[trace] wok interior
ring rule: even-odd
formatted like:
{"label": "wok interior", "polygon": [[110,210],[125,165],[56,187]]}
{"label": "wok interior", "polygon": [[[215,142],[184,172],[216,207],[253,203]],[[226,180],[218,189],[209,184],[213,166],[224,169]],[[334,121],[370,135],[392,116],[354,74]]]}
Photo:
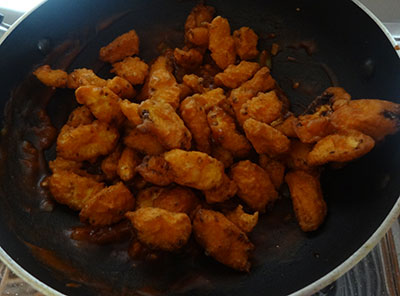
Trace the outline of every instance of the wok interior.
{"label": "wok interior", "polygon": [[[58,205],[50,212],[39,210],[45,194],[38,185],[42,176],[40,167],[29,167],[29,154],[24,147],[24,141],[34,141],[31,131],[37,124],[37,110],[45,107],[55,127],[60,128],[76,104],[71,90],[58,90],[53,93],[34,79],[29,74],[35,66],[45,61],[55,67],[66,67],[70,71],[75,68],[90,67],[106,78],[109,69],[97,60],[99,48],[132,27],[137,31],[141,41],[141,56],[148,62],[157,55],[156,47],[161,41],[173,46],[181,46],[184,20],[196,1],[116,1],[110,6],[109,1],[80,1],[74,4],[64,0],[48,2],[26,19],[0,47],[0,67],[7,70],[1,74],[0,88],[1,108],[7,110],[5,118],[7,131],[2,138],[2,151],[1,155],[0,244],[9,255],[35,277],[61,292],[76,295],[116,295],[138,293],[176,293],[232,295],[268,293],[272,295],[281,295],[296,291],[323,276],[339,265],[358,249],[380,225],[395,203],[400,192],[400,166],[399,135],[389,137],[365,157],[339,170],[328,169],[323,173],[321,181],[328,208],[328,217],[321,229],[311,235],[302,233],[294,219],[290,200],[285,192],[271,212],[263,216],[250,238],[256,246],[251,273],[245,274],[233,271],[203,255],[201,250],[194,247],[184,252],[172,255],[154,263],[131,261],[126,253],[126,245],[97,246],[70,241],[68,230],[80,224],[76,214],[64,207]],[[400,93],[400,64],[392,46],[374,22],[350,1],[336,1],[328,6],[320,1],[221,1],[206,2],[216,7],[217,13],[229,19],[232,30],[242,26],[251,26],[262,38],[272,32],[278,34],[276,39],[261,38],[259,49],[270,48],[272,41],[280,44],[283,51],[273,59],[272,74],[291,100],[293,111],[299,113],[327,87],[335,83],[343,87],[355,98],[383,98],[395,101]],[[316,47],[312,55],[299,45],[303,40]],[[47,39],[48,51],[37,51],[37,41]],[[53,147],[44,153],[46,159],[54,158],[55,152]],[[301,90],[292,89],[292,81],[299,81],[302,86]],[[298,62],[289,62],[287,56],[295,57]],[[13,102],[4,107],[11,94]]]}

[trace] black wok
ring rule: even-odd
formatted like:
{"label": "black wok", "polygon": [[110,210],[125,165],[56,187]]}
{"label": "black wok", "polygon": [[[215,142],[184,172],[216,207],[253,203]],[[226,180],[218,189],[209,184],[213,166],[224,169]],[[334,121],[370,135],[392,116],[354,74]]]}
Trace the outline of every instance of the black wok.
{"label": "black wok", "polygon": [[[54,67],[70,70],[82,67],[91,67],[105,77],[109,69],[97,59],[98,49],[125,31],[135,28],[141,38],[141,56],[149,61],[157,55],[155,48],[162,41],[172,45],[181,45],[184,20],[196,1],[172,1],[82,0],[78,1],[58,0],[45,3],[23,20],[0,45],[0,109],[4,111],[4,122],[1,136],[0,211],[0,257],[18,274],[46,294],[56,293],[47,287],[69,295],[158,295],[162,294],[213,295],[283,295],[298,291],[307,286],[301,293],[310,294],[334,280],[362,258],[378,241],[399,213],[400,175],[400,135],[390,136],[367,156],[339,170],[327,169],[322,176],[322,184],[329,211],[326,222],[317,233],[303,234],[294,220],[289,198],[285,193],[274,209],[262,218],[251,238],[256,246],[251,273],[247,274],[235,272],[205,256],[199,251],[176,254],[155,263],[132,262],[128,257],[123,244],[102,247],[71,241],[68,230],[80,223],[75,213],[62,206],[56,205],[53,210],[47,194],[38,185],[47,171],[44,160],[55,158],[54,145],[41,151],[37,135],[42,131],[39,110],[46,109],[55,128],[60,128],[76,104],[71,90],[50,90],[39,83],[30,73],[38,64],[49,63]],[[356,4],[348,0],[328,1],[295,0],[277,1],[210,1],[220,14],[228,18],[233,29],[245,25],[253,28],[261,37],[259,47],[268,49],[273,41],[279,43],[283,49],[273,60],[273,74],[292,102],[292,109],[298,113],[329,85],[341,85],[356,98],[382,98],[394,101],[400,97],[400,61],[392,43],[378,25]],[[301,88],[292,89],[293,81],[300,81]],[[272,32],[278,34],[276,39],[265,38]],[[297,62],[288,61],[288,56],[295,57]]]}

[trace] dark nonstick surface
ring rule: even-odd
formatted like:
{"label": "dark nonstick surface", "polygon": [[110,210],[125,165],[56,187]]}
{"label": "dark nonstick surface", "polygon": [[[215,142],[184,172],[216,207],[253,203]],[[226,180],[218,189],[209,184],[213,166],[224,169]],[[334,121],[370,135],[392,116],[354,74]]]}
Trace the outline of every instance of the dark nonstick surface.
{"label": "dark nonstick surface", "polygon": [[[178,46],[182,40],[182,31],[185,18],[196,1],[131,1],[83,0],[79,1],[60,0],[47,2],[18,26],[0,47],[0,108],[4,111],[7,100],[11,99],[4,117],[6,124],[1,137],[0,246],[21,266],[44,283],[68,295],[150,295],[186,293],[190,295],[283,295],[300,289],[328,273],[354,253],[380,225],[395,203],[400,193],[400,135],[389,137],[367,156],[339,170],[327,169],[322,176],[322,184],[329,211],[326,222],[316,234],[305,234],[300,231],[293,217],[290,201],[285,195],[270,212],[263,216],[251,238],[256,246],[251,273],[246,274],[233,271],[203,255],[199,249],[172,255],[156,263],[133,262],[127,257],[125,244],[101,247],[70,241],[68,229],[79,224],[77,215],[65,207],[56,205],[52,212],[43,192],[38,184],[46,171],[43,167],[44,159],[54,158],[54,146],[48,150],[35,152],[34,147],[38,148],[38,110],[45,108],[55,126],[59,128],[65,121],[69,112],[76,106],[72,90],[58,90],[54,92],[43,86],[29,74],[37,65],[46,62],[55,67],[66,67],[68,71],[78,67],[92,67],[100,74],[107,75],[108,67],[97,60],[98,49],[122,33],[134,27],[141,38],[141,56],[149,61],[157,55],[155,48],[161,41]],[[278,37],[273,40],[261,38],[260,49],[269,48],[272,42],[278,42],[283,49],[273,61],[273,74],[292,102],[294,111],[298,113],[324,89],[333,84],[341,85],[356,98],[384,98],[390,100],[400,97],[400,62],[390,43],[374,22],[351,1],[293,1],[208,1],[217,9],[217,13],[229,19],[232,29],[245,25],[251,27],[263,38],[273,31]],[[293,91],[292,83],[299,80],[301,87]],[[287,56],[295,57],[297,62],[289,62]],[[313,55],[306,54],[310,44]],[[40,40],[42,51],[36,46]]]}

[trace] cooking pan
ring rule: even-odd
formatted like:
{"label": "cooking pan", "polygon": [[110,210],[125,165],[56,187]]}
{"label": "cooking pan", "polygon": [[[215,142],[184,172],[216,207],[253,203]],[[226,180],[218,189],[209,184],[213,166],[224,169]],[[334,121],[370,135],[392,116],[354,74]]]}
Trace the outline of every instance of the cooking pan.
{"label": "cooking pan", "polygon": [[[97,60],[98,49],[120,34],[134,28],[141,38],[141,56],[148,62],[158,54],[156,48],[161,43],[173,46],[182,46],[182,28],[187,15],[196,2],[155,0],[147,1],[108,0],[47,1],[28,15],[3,38],[0,48],[0,108],[4,111],[2,117],[0,183],[0,258],[15,272],[44,294],[91,295],[279,295],[291,294],[307,295],[317,291],[336,279],[360,260],[379,240],[399,213],[400,173],[400,135],[390,136],[376,146],[371,153],[339,170],[328,167],[320,178],[329,211],[326,221],[317,233],[305,234],[297,226],[286,189],[273,209],[263,216],[250,238],[256,246],[250,274],[236,272],[216,262],[195,247],[150,263],[130,260],[125,242],[102,246],[70,240],[70,230],[80,224],[75,213],[63,206],[53,204],[50,195],[38,185],[49,172],[44,162],[56,156],[46,118],[46,112],[57,130],[65,123],[68,114],[76,105],[72,90],[51,90],[40,83],[29,73],[43,63],[70,71],[75,68],[89,67],[106,78],[110,67]],[[282,49],[272,61],[272,73],[291,101],[293,111],[298,114],[329,85],[341,85],[356,98],[381,98],[397,102],[400,95],[400,62],[392,40],[379,22],[359,3],[346,0],[329,1],[305,0],[268,1],[264,0],[244,1],[211,0],[207,3],[215,6],[218,14],[228,18],[233,30],[245,25],[253,28],[260,36],[259,47],[269,49],[273,41],[280,44]],[[300,82],[300,88],[292,89],[292,82]],[[40,135],[47,135],[49,141],[40,141]],[[269,33],[275,33],[277,37],[270,40]]]}

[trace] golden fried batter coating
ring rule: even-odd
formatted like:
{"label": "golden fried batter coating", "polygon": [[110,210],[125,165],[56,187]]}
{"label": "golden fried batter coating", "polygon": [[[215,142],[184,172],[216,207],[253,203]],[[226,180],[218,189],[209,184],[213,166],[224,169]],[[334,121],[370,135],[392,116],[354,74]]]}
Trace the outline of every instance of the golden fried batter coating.
{"label": "golden fried batter coating", "polygon": [[327,210],[327,206],[323,198],[319,178],[304,171],[298,170],[289,172],[286,176],[285,180],[289,187],[291,195],[294,210],[296,217],[301,229],[306,232],[316,230],[321,225],[325,218]]}
{"label": "golden fried batter coating", "polygon": [[267,93],[260,93],[242,105],[241,112],[243,115],[247,115],[251,118],[255,119],[255,120],[269,124],[279,118],[281,114],[282,108],[282,103],[279,99],[275,92],[276,91],[271,91]]}
{"label": "golden fried batter coating", "polygon": [[169,63],[166,57],[160,55],[154,62],[151,66],[147,81],[143,87],[141,94],[139,95],[139,99],[143,100],[148,98],[154,100],[161,101],[169,104],[175,109],[179,106],[180,98],[180,89],[172,72],[172,67]]}
{"label": "golden fried batter coating", "polygon": [[256,211],[265,212],[266,205],[273,202],[278,198],[278,194],[267,172],[257,165],[248,160],[241,161],[233,166],[231,170],[231,177],[238,187],[237,195],[251,208]]}
{"label": "golden fried batter coating", "polygon": [[184,50],[177,48],[175,48],[174,53],[174,58],[176,63],[180,66],[187,70],[190,70],[195,69],[201,65],[203,60],[203,55],[201,51],[194,48]]}
{"label": "golden fried batter coating", "polygon": [[282,121],[280,120],[279,119],[271,123],[271,126],[278,130],[288,137],[293,138],[297,138],[297,135],[294,130],[294,124],[298,123],[297,122],[297,118],[295,116],[291,115],[290,116]]}
{"label": "golden fried batter coating", "polygon": [[188,87],[190,88],[191,92],[198,93],[203,93],[207,91],[208,91],[208,89],[204,87],[203,83],[204,81],[204,79],[194,74],[188,74],[183,76],[183,84]]}
{"label": "golden fried batter coating", "polygon": [[254,76],[253,78],[244,83],[239,87],[233,90],[232,91],[229,98],[230,103],[235,112],[238,121],[242,126],[244,122],[248,117],[248,115],[245,115],[240,112],[243,104],[245,103],[260,92],[268,91],[274,88],[276,84],[274,79],[271,77],[269,69],[266,67],[262,67]]}
{"label": "golden fried batter coating", "polygon": [[247,81],[259,70],[260,66],[258,63],[242,61],[237,65],[229,65],[223,72],[218,74],[214,77],[214,81],[216,85],[221,86],[225,86],[231,88],[237,88],[242,84]]}
{"label": "golden fried batter coating", "polygon": [[134,29],[130,31],[119,36],[106,46],[101,48],[100,51],[99,57],[102,61],[112,63],[133,55],[137,55],[139,52],[139,39]]}
{"label": "golden fried batter coating", "polygon": [[312,149],[312,144],[302,143],[301,141],[292,139],[294,140],[291,140],[290,148],[285,158],[285,162],[288,167],[292,169],[300,170],[304,170],[306,171],[310,170],[310,166],[308,163],[308,156]]}
{"label": "golden fried batter coating", "polygon": [[215,10],[212,6],[206,6],[202,4],[197,4],[192,10],[190,14],[189,14],[185,23],[185,39],[190,42],[196,45],[201,46],[207,46],[209,37],[208,32],[207,23],[211,22],[214,14]]}
{"label": "golden fried batter coating", "polygon": [[107,84],[106,86],[110,89],[119,97],[125,99],[132,99],[136,94],[136,92],[132,85],[125,79],[121,77],[117,76],[116,76],[112,79],[107,80]]}
{"label": "golden fried batter coating", "polygon": [[228,219],[244,232],[246,233],[250,233],[258,223],[258,218],[259,214],[260,213],[256,212],[253,214],[248,214],[243,211],[243,209],[242,205],[238,205],[236,209],[225,214],[226,218]]}
{"label": "golden fried batter coating", "polygon": [[66,124],[67,125],[73,127],[77,127],[80,125],[86,125],[92,123],[94,120],[94,118],[88,107],[84,106],[80,106],[73,110],[69,116],[68,120]]}
{"label": "golden fried batter coating", "polygon": [[101,87],[103,87],[107,85],[107,81],[97,76],[91,69],[82,68],[80,69],[76,69],[68,75],[68,79],[67,84],[68,88],[75,89],[79,88],[80,86],[91,85]]}
{"label": "golden fried batter coating", "polygon": [[169,163],[165,160],[163,156],[146,156],[142,161],[142,163],[136,167],[136,171],[142,176],[144,180],[153,184],[161,186],[165,186],[171,184],[173,181],[173,177],[170,170]]}
{"label": "golden fried batter coating", "polygon": [[161,143],[165,148],[170,149],[178,148],[187,149],[191,148],[191,141],[192,137],[190,131],[187,129],[182,120],[171,106],[165,102],[152,100],[146,100],[139,105],[139,113],[143,121],[143,123],[137,126],[138,130],[145,133],[147,132],[153,134]]}
{"label": "golden fried batter coating", "polygon": [[157,155],[162,154],[165,150],[161,144],[156,137],[151,134],[140,132],[137,128],[133,128],[128,131],[123,139],[125,145],[146,155]]}
{"label": "golden fried batter coating", "polygon": [[199,200],[193,192],[193,191],[188,188],[183,187],[179,186],[173,186],[171,187],[149,187],[140,191],[137,197],[137,209],[144,207],[152,207],[161,208],[171,212],[184,213],[189,215],[197,208],[199,204]]}
{"label": "golden fried batter coating", "polygon": [[157,249],[167,251],[173,251],[181,248],[186,244],[191,234],[192,228],[190,219],[187,214],[170,212],[160,208],[145,207],[139,209],[134,212],[130,212],[126,213],[126,217],[130,220],[137,233],[137,236],[140,242],[144,244],[151,249]]}
{"label": "golden fried batter coating", "polygon": [[52,195],[57,202],[66,205],[74,210],[81,210],[89,199],[104,188],[104,184],[96,181],[91,178],[87,177],[81,176],[70,171],[56,170],[48,179],[49,189]]}
{"label": "golden fried batter coating", "polygon": [[213,19],[209,27],[209,43],[208,47],[211,52],[211,56],[220,69],[225,69],[230,65],[235,63],[236,57],[236,53],[234,40],[231,34],[230,26],[228,20],[219,16]]}
{"label": "golden fried batter coating", "polygon": [[198,27],[188,30],[187,35],[186,33],[187,38],[186,38],[189,42],[194,44],[198,46],[207,47],[209,43],[209,31],[208,27]]}
{"label": "golden fried batter coating", "polygon": [[309,154],[307,160],[309,165],[313,166],[320,165],[330,162],[348,162],[364,155],[370,151],[375,146],[375,141],[370,137],[360,132],[354,130],[352,131],[342,131],[336,134],[330,135],[318,141]]}
{"label": "golden fried batter coating", "polygon": [[189,87],[193,92],[198,93],[203,93],[208,90],[203,86],[204,79],[203,78],[198,76],[194,74],[188,74],[183,76],[183,84]]}
{"label": "golden fried batter coating", "polygon": [[67,85],[68,74],[64,71],[62,70],[52,70],[50,66],[48,65],[43,65],[36,69],[33,73],[41,82],[47,86],[59,88],[65,88]]}
{"label": "golden fried batter coating", "polygon": [[227,200],[234,196],[237,192],[237,186],[234,181],[230,180],[228,176],[224,174],[223,179],[223,181],[221,185],[216,187],[209,190],[204,190],[203,192],[206,200],[208,204],[222,202]]}
{"label": "golden fried batter coating", "polygon": [[331,122],[329,115],[331,111],[329,106],[323,104],[314,114],[299,116],[297,121],[292,122],[293,128],[296,134],[300,140],[304,143],[313,143],[318,141],[328,135],[334,132],[335,129]]}
{"label": "golden fried batter coating", "polygon": [[136,126],[137,125],[141,124],[143,122],[139,114],[139,104],[133,103],[128,100],[124,99],[126,100],[120,100],[119,103],[120,108],[122,112],[131,123]]}
{"label": "golden fried batter coating", "polygon": [[233,157],[232,153],[228,150],[219,145],[214,144],[212,147],[211,156],[223,163],[225,168],[229,168],[233,163]]}
{"label": "golden fried batter coating", "polygon": [[364,99],[358,100],[351,101],[334,111],[331,116],[331,122],[337,129],[344,130],[357,130],[373,138],[377,141],[382,140],[385,136],[396,133],[400,125],[400,105],[389,101],[368,99]]}
{"label": "golden fried batter coating", "polygon": [[206,154],[198,151],[186,151],[178,149],[175,149],[164,153],[164,158],[168,163],[175,183],[185,186],[192,187],[201,190],[208,190],[223,184],[224,167],[222,163]]}
{"label": "golden fried batter coating", "polygon": [[99,156],[109,154],[116,146],[119,136],[118,130],[103,122],[95,121],[93,123],[86,125],[81,125],[75,128],[65,125],[61,130],[57,139],[57,155],[67,159],[79,161],[96,159]]}
{"label": "golden fried batter coating", "polygon": [[122,122],[124,118],[118,101],[119,100],[118,96],[107,87],[100,87],[88,85],[79,87],[75,92],[76,99],[78,103],[86,105],[90,110],[93,115],[100,121],[107,123],[116,123],[118,124]]}
{"label": "golden fried batter coating", "polygon": [[136,168],[141,162],[141,160],[137,154],[134,150],[126,146],[122,152],[122,153],[118,162],[117,171],[118,176],[124,181],[128,181],[132,180],[136,173]]}
{"label": "golden fried batter coating", "polygon": [[250,144],[244,135],[240,134],[236,128],[235,122],[233,118],[228,115],[222,108],[218,107],[214,107],[208,112],[207,116],[208,122],[211,129],[212,136],[214,140],[218,143],[224,148],[232,152],[233,155],[239,157],[244,157],[248,155],[251,149],[251,145]]}
{"label": "golden fried batter coating", "polygon": [[247,60],[256,58],[258,56],[259,52],[257,49],[258,38],[257,34],[250,28],[248,27],[242,27],[238,30],[234,30],[233,37],[235,45],[236,51],[239,56],[242,60]]}
{"label": "golden fried batter coating", "polygon": [[242,271],[249,271],[251,265],[249,261],[249,256],[254,247],[245,233],[240,230],[235,224],[230,221],[222,214],[213,210],[200,209],[196,214],[193,224],[193,231],[197,242],[205,249],[207,254],[208,254],[221,263],[235,269]]}
{"label": "golden fried batter coating", "polygon": [[346,92],[343,88],[339,87],[330,87],[326,89],[322,95],[324,97],[330,97],[329,103],[332,105],[332,109],[335,110],[348,103],[351,99],[351,98],[350,94]]}
{"label": "golden fried batter coating", "polygon": [[180,109],[180,114],[186,125],[189,129],[196,144],[196,148],[200,151],[209,154],[211,153],[210,135],[211,133],[210,129],[208,125],[207,116],[204,108],[194,97],[189,97],[181,102]]}
{"label": "golden fried batter coating", "polygon": [[113,64],[113,68],[110,73],[115,73],[125,79],[129,82],[134,85],[143,84],[149,72],[149,68],[147,64],[138,57],[127,57],[121,61]]}
{"label": "golden fried batter coating", "polygon": [[95,226],[104,226],[113,224],[123,219],[125,212],[132,210],[135,204],[135,199],[127,187],[121,182],[105,188],[98,192],[85,203],[80,213],[80,220],[83,222],[87,222]]}
{"label": "golden fried batter coating", "polygon": [[227,100],[223,90],[224,89],[218,88],[211,90],[205,92],[201,94],[196,94],[193,96],[204,108],[207,113],[212,107],[216,106],[222,106]]}
{"label": "golden fried batter coating", "polygon": [[74,160],[68,160],[58,156],[53,161],[49,161],[49,167],[53,173],[60,170],[63,171],[70,171],[76,173],[80,171],[82,167],[82,162],[72,161]]}
{"label": "golden fried batter coating", "polygon": [[290,140],[283,134],[269,125],[255,120],[251,118],[246,120],[243,126],[246,136],[252,144],[257,153],[262,154],[266,153],[272,156],[285,153],[289,150],[290,146]]}
{"label": "golden fried batter coating", "polygon": [[284,180],[285,166],[283,163],[277,160],[271,159],[268,155],[264,154],[260,154],[262,155],[259,155],[259,164],[268,174],[269,175],[272,182],[277,190],[280,188]]}
{"label": "golden fried batter coating", "polygon": [[117,146],[115,150],[104,158],[101,163],[101,167],[102,171],[108,180],[112,180],[116,178],[117,176],[118,163],[121,156],[121,154],[122,150],[120,146]]}

